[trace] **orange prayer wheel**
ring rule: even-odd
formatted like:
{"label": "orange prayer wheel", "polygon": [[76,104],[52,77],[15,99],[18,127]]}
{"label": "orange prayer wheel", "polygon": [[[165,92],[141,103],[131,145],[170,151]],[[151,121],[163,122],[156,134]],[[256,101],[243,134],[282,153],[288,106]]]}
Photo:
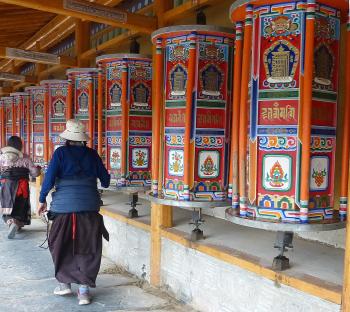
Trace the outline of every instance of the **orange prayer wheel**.
{"label": "orange prayer wheel", "polygon": [[[241,1],[233,4],[230,11],[231,20],[238,26],[240,33],[236,38],[236,46],[240,48],[241,68],[235,68],[236,73],[241,73],[239,101],[240,124],[239,140],[235,136],[234,149],[238,151],[238,160],[235,173],[238,178],[230,181],[234,186],[232,208],[242,217],[249,217],[274,221],[299,223],[320,222],[334,218],[334,188],[338,95],[340,32],[341,23],[348,17],[348,9],[346,1],[310,0],[303,2],[287,2],[272,0],[259,0],[255,1]],[[341,206],[340,215],[344,218],[345,212]],[[346,155],[345,160],[349,161],[349,155]]]}
{"label": "orange prayer wheel", "polygon": [[[147,188],[151,186],[151,157],[152,135],[152,73],[151,60],[146,56],[135,54],[112,54],[110,55],[103,55],[97,58],[96,62],[103,74],[104,78],[100,77],[99,80],[104,81],[105,111],[105,117],[106,121],[105,125],[106,159],[107,167],[111,174],[112,180],[118,187]],[[99,98],[101,99],[102,93],[100,89]]]}

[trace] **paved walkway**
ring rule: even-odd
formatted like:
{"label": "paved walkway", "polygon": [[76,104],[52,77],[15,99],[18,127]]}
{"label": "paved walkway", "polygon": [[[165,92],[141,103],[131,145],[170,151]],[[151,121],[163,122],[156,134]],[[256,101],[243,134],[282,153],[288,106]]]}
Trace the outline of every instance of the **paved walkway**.
{"label": "paved walkway", "polygon": [[7,228],[4,224],[0,224],[0,312],[67,312],[83,311],[92,312],[144,311],[163,312],[167,311],[178,312],[188,312],[193,310],[182,305],[160,291],[141,285],[140,281],[120,272],[112,263],[104,258],[97,281],[97,288],[91,291],[94,299],[90,306],[78,306],[76,296],[64,297],[53,296],[53,290],[57,284],[53,276],[53,267],[49,251],[37,247],[45,240],[45,226],[40,220],[33,220],[33,224],[25,229],[12,240],[6,239]]}

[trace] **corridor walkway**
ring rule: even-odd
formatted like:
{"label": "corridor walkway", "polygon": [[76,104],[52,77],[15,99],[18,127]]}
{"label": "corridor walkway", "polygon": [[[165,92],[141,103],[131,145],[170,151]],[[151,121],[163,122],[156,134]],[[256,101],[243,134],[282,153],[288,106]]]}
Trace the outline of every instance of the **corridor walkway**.
{"label": "corridor walkway", "polygon": [[56,282],[53,276],[53,267],[49,251],[38,247],[45,239],[45,226],[40,220],[33,220],[33,224],[22,231],[11,241],[6,238],[7,226],[0,224],[0,312],[72,312],[79,311],[94,312],[141,311],[163,312],[167,311],[176,312],[194,311],[183,306],[168,296],[147,286],[142,286],[140,281],[123,273],[118,273],[118,269],[108,260],[104,259],[97,282],[98,287],[92,290],[93,300],[92,304],[88,306],[78,306],[76,296],[58,297],[53,295],[53,290],[56,286]]}

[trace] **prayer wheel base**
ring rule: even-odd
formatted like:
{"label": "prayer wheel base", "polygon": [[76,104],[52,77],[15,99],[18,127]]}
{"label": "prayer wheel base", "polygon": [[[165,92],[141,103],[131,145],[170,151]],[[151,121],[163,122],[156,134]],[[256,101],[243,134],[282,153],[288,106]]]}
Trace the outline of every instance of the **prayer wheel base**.
{"label": "prayer wheel base", "polygon": [[287,257],[283,256],[278,256],[274,258],[272,266],[272,269],[276,271],[282,271],[286,270],[290,268],[289,259]]}

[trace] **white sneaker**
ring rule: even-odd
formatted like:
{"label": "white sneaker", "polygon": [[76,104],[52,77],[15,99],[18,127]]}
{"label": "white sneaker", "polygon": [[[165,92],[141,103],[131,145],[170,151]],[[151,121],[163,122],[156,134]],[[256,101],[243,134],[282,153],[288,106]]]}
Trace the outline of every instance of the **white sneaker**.
{"label": "white sneaker", "polygon": [[15,223],[11,223],[9,227],[8,236],[7,234],[8,239],[13,239],[15,236],[18,229],[18,227]]}
{"label": "white sneaker", "polygon": [[60,283],[59,284],[54,290],[54,294],[56,295],[63,296],[72,294],[71,286],[70,284]]}
{"label": "white sneaker", "polygon": [[78,291],[78,295],[79,305],[87,305],[91,303],[91,297],[89,293],[89,291],[85,292],[81,294],[79,290]]}

